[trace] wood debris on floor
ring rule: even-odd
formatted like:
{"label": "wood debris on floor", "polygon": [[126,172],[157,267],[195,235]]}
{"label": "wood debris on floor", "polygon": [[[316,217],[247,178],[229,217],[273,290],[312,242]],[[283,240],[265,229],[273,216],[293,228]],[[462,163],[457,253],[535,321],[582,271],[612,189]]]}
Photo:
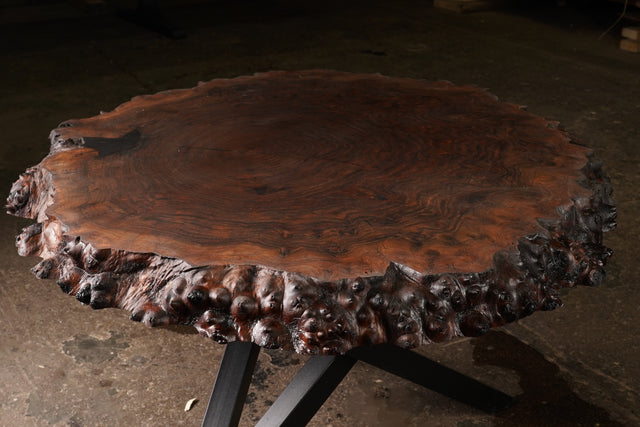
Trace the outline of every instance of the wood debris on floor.
{"label": "wood debris on floor", "polygon": [[622,38],[620,41],[620,49],[627,51],[634,52],[640,52],[640,26],[631,26],[627,27],[622,27]]}

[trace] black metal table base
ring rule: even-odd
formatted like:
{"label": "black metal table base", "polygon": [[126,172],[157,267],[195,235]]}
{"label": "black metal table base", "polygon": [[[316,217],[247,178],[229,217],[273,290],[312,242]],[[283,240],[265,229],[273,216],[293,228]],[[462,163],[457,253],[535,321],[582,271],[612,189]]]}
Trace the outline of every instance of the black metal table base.
{"label": "black metal table base", "polygon": [[[342,356],[314,356],[310,358],[258,423],[258,427],[287,426],[301,426],[306,425],[358,360],[362,361],[486,412],[492,413],[512,405],[516,401],[506,394],[411,351],[391,345],[381,345],[373,347],[355,349]],[[235,342],[227,344],[203,422],[203,427],[229,427],[238,425],[244,403],[260,348],[252,343]]]}

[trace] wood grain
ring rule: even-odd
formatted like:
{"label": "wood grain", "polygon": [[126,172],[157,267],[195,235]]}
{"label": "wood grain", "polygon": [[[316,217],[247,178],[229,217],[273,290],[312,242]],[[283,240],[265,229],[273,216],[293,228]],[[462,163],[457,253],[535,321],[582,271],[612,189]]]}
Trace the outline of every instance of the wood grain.
{"label": "wood grain", "polygon": [[513,105],[502,103],[484,90],[452,84],[325,71],[272,72],[204,83],[195,88],[137,97],[104,115],[65,122],[51,133],[52,153],[15,183],[8,201],[9,213],[38,219],[19,239],[19,252],[46,258],[37,269],[39,277],[56,277],[63,289],[95,307],[118,306],[132,311],[134,318],[150,323],[192,323],[203,333],[220,341],[240,339],[305,352],[341,353],[354,346],[391,341],[408,347],[480,332],[558,303],[556,288],[582,283],[598,284],[610,251],[602,245],[602,233],[616,225],[610,186],[597,161],[588,160],[589,152],[556,126]]}

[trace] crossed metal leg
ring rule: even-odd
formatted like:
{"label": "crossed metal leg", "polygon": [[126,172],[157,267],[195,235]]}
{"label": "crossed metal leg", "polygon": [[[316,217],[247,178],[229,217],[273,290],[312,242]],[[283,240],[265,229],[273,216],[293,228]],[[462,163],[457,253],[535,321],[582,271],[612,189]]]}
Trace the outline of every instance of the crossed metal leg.
{"label": "crossed metal leg", "polygon": [[[314,356],[309,359],[258,423],[257,427],[292,426],[299,426],[307,424],[317,411],[358,360],[362,361],[486,412],[494,412],[512,405],[515,401],[512,397],[409,350],[391,345],[380,345],[373,347],[365,347],[352,350],[343,356]],[[232,427],[238,425],[244,403],[260,348],[253,343],[241,342],[233,342],[227,344],[203,422],[203,427]]]}

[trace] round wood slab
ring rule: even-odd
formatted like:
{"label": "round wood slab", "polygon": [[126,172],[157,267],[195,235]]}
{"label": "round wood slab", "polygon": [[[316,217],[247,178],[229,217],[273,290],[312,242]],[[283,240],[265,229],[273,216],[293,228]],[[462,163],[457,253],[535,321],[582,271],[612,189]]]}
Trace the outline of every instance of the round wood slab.
{"label": "round wood slab", "polygon": [[272,72],[204,83],[194,88],[137,97],[110,112],[91,118],[65,122],[51,133],[51,153],[15,183],[8,200],[8,212],[38,220],[18,238],[19,253],[45,258],[34,270],[39,277],[54,277],[63,289],[94,308],[117,306],[131,311],[133,318],[150,324],[187,323],[220,342],[240,340],[307,353],[342,353],[355,346],[389,342],[409,347],[462,335],[478,335],[493,327],[559,304],[558,287],[600,283],[604,277],[603,267],[610,252],[602,243],[602,234],[616,225],[609,182],[587,150],[551,123],[497,99],[483,90],[451,84],[328,71]]}

